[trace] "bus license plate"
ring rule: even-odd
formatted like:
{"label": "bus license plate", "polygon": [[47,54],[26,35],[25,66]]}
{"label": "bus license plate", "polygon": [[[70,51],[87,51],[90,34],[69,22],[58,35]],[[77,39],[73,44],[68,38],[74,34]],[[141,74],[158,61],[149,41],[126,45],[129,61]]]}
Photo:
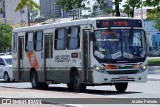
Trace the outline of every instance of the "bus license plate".
{"label": "bus license plate", "polygon": [[119,80],[127,80],[129,78],[126,76],[123,76],[119,77]]}

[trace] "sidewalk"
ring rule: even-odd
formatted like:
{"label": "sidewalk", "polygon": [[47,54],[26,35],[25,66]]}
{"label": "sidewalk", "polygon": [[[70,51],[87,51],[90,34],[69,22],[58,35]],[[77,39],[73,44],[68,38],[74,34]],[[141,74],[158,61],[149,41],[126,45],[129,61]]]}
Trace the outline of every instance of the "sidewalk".
{"label": "sidewalk", "polygon": [[160,74],[160,66],[148,66],[148,74]]}

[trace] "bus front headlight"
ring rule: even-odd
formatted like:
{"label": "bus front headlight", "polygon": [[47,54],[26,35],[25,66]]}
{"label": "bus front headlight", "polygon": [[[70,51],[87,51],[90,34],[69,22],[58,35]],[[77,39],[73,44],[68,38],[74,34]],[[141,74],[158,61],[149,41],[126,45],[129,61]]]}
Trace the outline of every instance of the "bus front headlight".
{"label": "bus front headlight", "polygon": [[141,68],[144,72],[147,68],[147,65],[145,64],[146,65],[142,65]]}
{"label": "bus front headlight", "polygon": [[101,69],[101,68],[97,66],[95,69],[96,71],[100,71]]}
{"label": "bus front headlight", "polygon": [[95,70],[99,72],[104,72],[106,70],[104,68],[96,65],[93,66],[94,70]]}

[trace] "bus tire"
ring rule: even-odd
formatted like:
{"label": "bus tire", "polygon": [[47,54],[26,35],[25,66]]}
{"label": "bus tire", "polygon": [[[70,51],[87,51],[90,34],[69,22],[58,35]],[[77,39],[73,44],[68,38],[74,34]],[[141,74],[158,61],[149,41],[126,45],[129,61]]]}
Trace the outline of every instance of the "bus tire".
{"label": "bus tire", "polygon": [[69,91],[73,91],[73,83],[67,83],[67,88],[68,86]]}
{"label": "bus tire", "polygon": [[75,72],[73,78],[73,88],[75,92],[84,92],[86,89],[86,85],[82,84],[80,78],[79,74],[77,73],[79,72]]}
{"label": "bus tire", "polygon": [[5,82],[10,82],[10,80],[9,76],[7,72],[4,73],[4,78]]}
{"label": "bus tire", "polygon": [[118,92],[125,92],[128,86],[128,83],[115,83],[115,87]]}
{"label": "bus tire", "polygon": [[31,74],[31,84],[33,89],[37,89],[40,88],[40,85],[38,81],[38,77],[36,71],[33,71]]}
{"label": "bus tire", "polygon": [[38,88],[44,89],[48,89],[49,84],[44,83],[46,82],[42,82],[38,84],[40,84],[40,87]]}

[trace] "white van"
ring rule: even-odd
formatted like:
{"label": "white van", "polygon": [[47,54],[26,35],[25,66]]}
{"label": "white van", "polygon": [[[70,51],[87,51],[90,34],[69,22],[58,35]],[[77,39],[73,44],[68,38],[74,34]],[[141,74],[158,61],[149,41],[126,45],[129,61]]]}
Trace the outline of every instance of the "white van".
{"label": "white van", "polygon": [[4,56],[0,56],[0,79],[3,79],[7,82],[14,80],[13,78],[12,65],[12,56],[11,55],[8,55]]}

